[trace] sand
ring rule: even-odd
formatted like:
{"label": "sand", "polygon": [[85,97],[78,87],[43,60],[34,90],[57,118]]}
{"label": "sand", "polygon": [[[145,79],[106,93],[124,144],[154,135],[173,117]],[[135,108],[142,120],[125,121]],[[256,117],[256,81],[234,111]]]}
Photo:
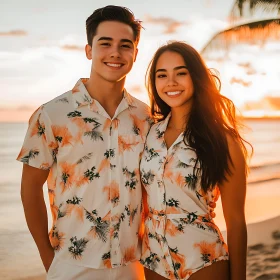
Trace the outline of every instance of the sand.
{"label": "sand", "polygon": [[280,280],[280,215],[278,217],[261,222],[256,223],[248,225],[248,246],[247,269],[247,280]]}

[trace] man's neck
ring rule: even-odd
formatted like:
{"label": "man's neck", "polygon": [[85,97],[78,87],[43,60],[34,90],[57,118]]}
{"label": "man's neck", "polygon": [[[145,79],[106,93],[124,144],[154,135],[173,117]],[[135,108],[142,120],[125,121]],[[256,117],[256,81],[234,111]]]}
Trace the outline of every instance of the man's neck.
{"label": "man's neck", "polygon": [[123,94],[124,88],[125,78],[117,83],[113,83],[100,78],[91,76],[87,82],[86,81],[85,86],[88,92],[92,98],[98,101],[109,115],[112,118],[118,106],[123,98]]}

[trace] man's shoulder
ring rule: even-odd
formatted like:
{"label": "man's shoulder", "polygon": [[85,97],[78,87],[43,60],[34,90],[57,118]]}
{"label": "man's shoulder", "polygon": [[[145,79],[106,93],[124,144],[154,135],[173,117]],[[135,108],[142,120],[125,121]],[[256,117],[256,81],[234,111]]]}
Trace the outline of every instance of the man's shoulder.
{"label": "man's shoulder", "polygon": [[145,114],[149,115],[150,109],[150,107],[144,102],[138,99],[131,95],[129,96],[131,97],[133,102],[133,106],[136,110],[140,111],[144,114]]}
{"label": "man's shoulder", "polygon": [[57,109],[59,107],[64,107],[68,105],[71,105],[72,100],[71,97],[72,91],[70,90],[58,96],[47,102],[42,105],[46,110],[49,110],[53,108]]}
{"label": "man's shoulder", "polygon": [[72,95],[72,91],[70,90],[60,95],[45,103],[41,106],[42,108],[50,118],[55,118],[60,116],[60,115],[70,111],[74,109],[72,102],[73,103],[71,96]]}

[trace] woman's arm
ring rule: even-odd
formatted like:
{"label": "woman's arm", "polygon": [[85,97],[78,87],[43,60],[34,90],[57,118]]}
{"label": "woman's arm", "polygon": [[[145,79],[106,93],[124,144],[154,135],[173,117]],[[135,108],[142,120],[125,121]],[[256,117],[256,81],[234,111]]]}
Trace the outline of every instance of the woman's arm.
{"label": "woman's arm", "polygon": [[227,228],[227,241],[229,250],[230,262],[230,270],[231,280],[246,280],[246,268],[247,246],[247,232],[244,209],[245,207],[246,185],[246,166],[245,159],[240,146],[237,142],[230,137],[228,137],[228,142],[230,154],[232,160],[232,164],[230,164],[232,174],[227,176],[227,180],[220,187],[223,210]]}

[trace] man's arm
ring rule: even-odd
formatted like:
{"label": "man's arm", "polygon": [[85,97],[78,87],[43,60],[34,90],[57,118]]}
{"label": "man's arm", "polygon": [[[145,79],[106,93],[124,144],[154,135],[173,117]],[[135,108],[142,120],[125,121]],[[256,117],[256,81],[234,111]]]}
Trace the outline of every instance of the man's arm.
{"label": "man's arm", "polygon": [[21,187],[21,197],[28,227],[32,235],[37,246],[44,266],[47,272],[49,268],[54,256],[54,251],[50,243],[48,233],[48,220],[46,206],[43,195],[43,185],[47,179],[49,171],[43,170],[36,168],[30,166],[26,164],[23,164],[22,178]]}

